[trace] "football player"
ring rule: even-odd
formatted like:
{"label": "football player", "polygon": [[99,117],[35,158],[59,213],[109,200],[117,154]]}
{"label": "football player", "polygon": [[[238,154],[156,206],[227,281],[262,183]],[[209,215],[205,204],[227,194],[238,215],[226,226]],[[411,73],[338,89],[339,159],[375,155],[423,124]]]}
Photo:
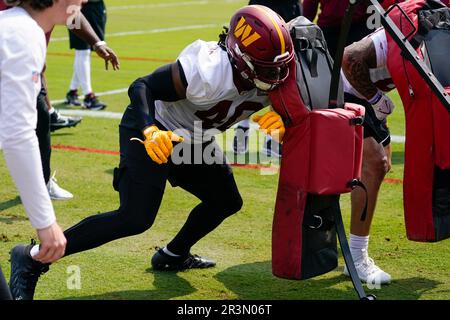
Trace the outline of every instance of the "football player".
{"label": "football player", "polygon": [[[381,184],[386,174],[391,169],[391,159],[390,134],[387,124],[387,117],[393,112],[395,105],[386,93],[395,88],[388,66],[388,42],[385,29],[381,28],[370,35],[355,43],[345,48],[341,75],[342,73],[345,95],[345,101],[359,104],[365,106],[366,110],[364,130],[363,158],[362,167],[362,181],[367,188],[367,216],[365,221],[360,221],[360,215],[366,203],[366,195],[358,188],[353,191],[351,195],[352,209],[350,229],[350,248],[360,280],[375,279],[382,284],[391,282],[391,276],[376,265],[368,253],[369,233]],[[346,267],[343,272],[348,276],[348,271]],[[450,5],[446,0],[441,4]],[[386,1],[384,3],[404,1]]]}
{"label": "football player", "polygon": [[[369,278],[378,279],[381,284],[390,282],[391,276],[379,268],[368,255],[369,232],[377,200],[379,189],[384,178],[391,166],[390,135],[386,120],[387,116],[393,112],[395,106],[386,93],[394,88],[387,66],[387,50],[388,46],[384,29],[380,29],[367,37],[346,47],[343,60],[342,75],[344,85],[345,101],[359,104],[365,106],[366,110],[363,147],[362,180],[367,189],[367,216],[365,221],[360,221],[360,215],[366,203],[366,194],[360,190],[352,190],[352,211],[350,231],[350,248],[360,280],[365,281]],[[343,272],[348,275],[347,267]]]}
{"label": "football player", "polygon": [[[302,5],[300,0],[250,0],[248,4],[251,5],[263,5],[270,8],[277,13],[287,22],[301,15],[302,13]],[[245,119],[238,123],[233,141],[232,147],[235,154],[243,154],[248,153],[249,149],[250,119]],[[281,145],[272,140],[269,135],[267,136],[261,151],[265,152],[268,157],[281,157]]]}
{"label": "football player", "polygon": [[[130,103],[124,113],[119,127],[121,157],[119,167],[114,170],[113,186],[120,194],[120,207],[113,211],[88,217],[64,232],[67,239],[66,256],[94,248],[116,239],[141,233],[152,226],[160,205],[167,179],[173,186],[178,186],[195,195],[200,203],[193,209],[184,225],[172,241],[156,252],[152,259],[152,267],[157,270],[179,270],[191,268],[207,268],[215,266],[215,261],[192,254],[191,247],[218,226],[228,217],[241,209],[242,201],[231,168],[212,136],[218,131],[223,131],[269,104],[267,93],[289,77],[288,65],[294,56],[293,45],[285,22],[273,11],[263,6],[246,6],[235,13],[231,19],[229,33],[220,37],[219,43],[197,40],[186,47],[180,54],[176,62],[160,67],[151,74],[136,80],[129,88]],[[45,260],[33,258],[33,252],[39,250],[37,246],[20,245],[13,248],[11,258],[12,267],[11,290],[14,298],[32,299],[39,275],[50,267]],[[257,119],[261,128],[281,139],[284,126],[279,115],[272,111]]]}
{"label": "football player", "polygon": [[75,55],[72,79],[70,85],[70,89],[66,96],[66,104],[77,106],[81,106],[81,102],[78,98],[78,87],[81,87],[84,95],[83,106],[89,110],[102,110],[106,108],[106,104],[98,100],[92,88],[91,77],[91,49],[98,52],[99,48],[106,45],[104,39],[106,22],[107,18],[106,7],[103,0],[90,0],[82,7],[82,13],[85,18],[87,23],[91,26],[93,32],[99,40],[93,44],[87,42],[84,38],[73,32],[69,32],[70,49],[75,49]]}
{"label": "football player", "polygon": [[[56,24],[65,25],[70,15],[67,8],[79,8],[84,0],[22,0],[18,1],[6,0],[5,4],[18,6],[0,13],[0,143],[8,169],[18,189],[27,214],[41,242],[41,248],[34,258],[48,263],[56,261],[64,254],[66,239],[56,220],[53,207],[45,183],[40,158],[38,141],[35,131],[37,119],[36,101],[41,85],[40,77],[44,66],[46,52],[45,33],[49,32]],[[2,296],[8,298],[4,289],[0,289]],[[0,285],[5,283],[1,278]]]}

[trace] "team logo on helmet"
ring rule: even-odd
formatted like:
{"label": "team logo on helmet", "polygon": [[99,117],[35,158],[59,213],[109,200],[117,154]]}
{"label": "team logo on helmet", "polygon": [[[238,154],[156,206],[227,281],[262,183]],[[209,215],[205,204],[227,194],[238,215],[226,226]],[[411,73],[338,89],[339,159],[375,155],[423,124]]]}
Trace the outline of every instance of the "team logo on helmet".
{"label": "team logo on helmet", "polygon": [[268,91],[272,90],[286,80],[289,74],[289,63],[294,59],[294,54],[293,45],[287,25],[281,17],[268,7],[257,5],[250,5],[239,9],[232,17],[230,21],[230,31],[227,35],[225,41],[225,46],[230,58],[231,62],[242,78],[252,83],[259,89],[264,91]]}
{"label": "team logo on helmet", "polygon": [[251,34],[253,30],[251,26],[247,24],[245,18],[243,17],[242,16],[235,28],[234,33],[235,37],[239,39],[244,47],[248,46],[257,40],[261,38],[261,35],[256,32],[256,31]]}

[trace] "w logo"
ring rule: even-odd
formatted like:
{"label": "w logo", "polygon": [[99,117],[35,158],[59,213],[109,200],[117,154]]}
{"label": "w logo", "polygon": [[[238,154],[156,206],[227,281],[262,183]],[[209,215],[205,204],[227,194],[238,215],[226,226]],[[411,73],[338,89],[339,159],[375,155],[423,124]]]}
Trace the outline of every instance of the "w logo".
{"label": "w logo", "polygon": [[257,40],[262,37],[256,32],[253,32],[253,34],[251,34],[252,30],[251,26],[247,24],[245,18],[243,17],[242,16],[236,27],[234,31],[234,35],[241,40],[241,41],[245,48]]}

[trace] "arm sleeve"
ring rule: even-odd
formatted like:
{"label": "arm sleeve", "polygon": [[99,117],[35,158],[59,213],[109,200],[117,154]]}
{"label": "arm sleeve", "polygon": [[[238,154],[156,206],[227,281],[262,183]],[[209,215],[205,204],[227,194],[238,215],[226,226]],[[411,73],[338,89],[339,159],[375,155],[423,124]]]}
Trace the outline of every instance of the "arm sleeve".
{"label": "arm sleeve", "polygon": [[[171,64],[168,64],[159,68],[149,75],[138,79],[130,86],[128,93],[130,100],[130,107],[135,113],[139,129],[142,130],[146,127],[155,123],[155,100],[172,101],[176,101],[182,99],[177,95],[172,76]],[[187,87],[186,79],[181,64],[177,61],[182,81],[184,86]]]}
{"label": "arm sleeve", "polygon": [[18,190],[27,214],[33,227],[37,229],[43,229],[54,223],[56,219],[51,201],[44,180],[37,138],[35,131],[37,115],[36,106],[37,93],[40,86],[39,75],[43,67],[45,54],[45,40],[42,33],[42,42],[17,34],[12,37],[4,39],[0,51],[0,138],[7,166]]}
{"label": "arm sleeve", "polygon": [[55,215],[48,191],[45,185],[40,156],[37,138],[34,132],[32,137],[28,137],[24,136],[23,138],[7,145],[3,145],[5,160],[11,175],[19,191],[20,196],[28,216],[32,225],[35,229],[43,229],[48,227],[56,221]]}
{"label": "arm sleeve", "polygon": [[318,12],[319,0],[304,0],[303,3],[303,15],[311,21],[315,21],[314,20]]}

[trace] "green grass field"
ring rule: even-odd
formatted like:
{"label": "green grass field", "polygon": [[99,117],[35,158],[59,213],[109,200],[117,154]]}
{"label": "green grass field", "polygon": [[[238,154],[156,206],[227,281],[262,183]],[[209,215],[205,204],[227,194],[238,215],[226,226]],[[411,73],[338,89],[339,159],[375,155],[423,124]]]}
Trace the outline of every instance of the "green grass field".
{"label": "green grass field", "polygon": [[[261,175],[259,170],[235,168],[234,173],[244,201],[244,207],[239,213],[231,217],[194,247],[192,252],[217,259],[217,268],[173,273],[154,272],[150,267],[150,260],[156,246],[163,246],[175,235],[198,200],[183,190],[167,186],[162,205],[154,226],[144,234],[115,241],[93,250],[68,257],[53,265],[48,273],[42,276],[37,286],[36,299],[297,299],[356,299],[350,280],[341,274],[344,263],[341,257],[337,269],[325,275],[306,281],[292,281],[275,278],[271,273],[271,227],[278,179],[278,175]],[[103,61],[93,54],[92,63],[93,86],[97,93],[127,88],[134,79],[149,73],[161,64],[175,60],[181,49],[195,39],[216,40],[221,28],[236,9],[246,4],[245,0],[232,1],[158,0],[108,0],[107,42],[121,58],[121,71],[105,71]],[[392,275],[393,283],[372,292],[382,300],[395,299],[450,299],[450,259],[449,240],[438,243],[415,243],[407,240],[404,227],[401,183],[383,183],[370,237],[370,254],[381,267]],[[118,195],[112,188],[112,169],[118,164],[119,156],[54,149],[52,153],[52,169],[57,171],[58,184],[75,194],[74,200],[53,203],[61,226],[67,228],[90,215],[118,208]],[[17,243],[27,243],[36,236],[27,219],[2,157],[0,157],[0,173],[2,184],[0,191],[0,259],[5,275],[9,277],[8,251]],[[78,127],[58,131],[52,135],[52,144],[118,151],[118,119],[86,117]],[[60,27],[55,30],[49,49],[47,75],[51,100],[63,99],[69,85],[72,72],[73,52],[68,48],[67,31]],[[387,178],[402,179],[404,147],[402,143],[393,143],[393,167]],[[404,116],[398,96],[393,94],[397,107],[389,122],[393,135],[404,135]],[[101,96],[108,105],[107,112],[122,112],[128,101],[126,93]],[[81,272],[81,289],[68,290],[67,282],[71,265],[79,267]],[[341,203],[347,230],[349,226],[349,195],[343,195]],[[56,104],[56,108],[65,109],[64,105]]]}

